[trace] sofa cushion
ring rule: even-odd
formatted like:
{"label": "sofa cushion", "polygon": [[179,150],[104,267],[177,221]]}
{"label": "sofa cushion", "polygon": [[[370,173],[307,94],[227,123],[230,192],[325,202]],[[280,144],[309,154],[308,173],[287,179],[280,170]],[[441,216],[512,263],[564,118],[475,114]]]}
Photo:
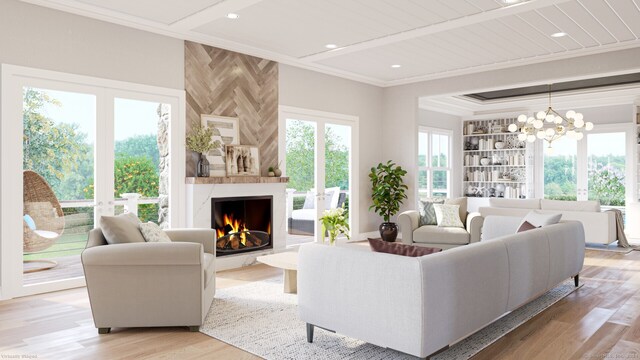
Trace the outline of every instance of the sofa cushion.
{"label": "sofa cushion", "polygon": [[459,205],[434,204],[437,220],[437,225],[440,227],[459,227],[463,228],[464,226],[460,219],[459,209]]}
{"label": "sofa cushion", "polygon": [[541,199],[541,209],[544,210],[574,211],[591,212],[601,212],[600,202],[596,200],[597,201],[571,201],[553,200]]}
{"label": "sofa cushion", "polygon": [[493,198],[489,198],[489,207],[508,208],[531,209],[541,209],[541,203],[540,199],[515,199]]}
{"label": "sofa cushion", "polygon": [[151,222],[145,223],[139,223],[139,229],[144,238],[146,242],[171,242],[171,240],[167,234],[155,223]]}
{"label": "sofa cushion", "polygon": [[215,275],[215,256],[209,253],[204,253],[203,261],[204,275],[205,284],[204,282],[205,289],[209,284]]}
{"label": "sofa cushion", "polygon": [[115,216],[104,216],[100,217],[100,227],[108,244],[132,243],[139,242],[145,242],[145,240],[138,228],[140,221],[133,213],[128,213]]}
{"label": "sofa cushion", "polygon": [[532,210],[525,216],[521,223],[520,228],[526,221],[536,227],[541,227],[550,225],[558,223],[562,217],[562,213],[544,213],[539,210]]}
{"label": "sofa cushion", "polygon": [[435,211],[434,204],[443,204],[445,199],[430,199],[428,200],[419,200],[419,211],[420,215],[419,222],[419,226],[430,225],[437,225],[437,219]]}
{"label": "sofa cushion", "polygon": [[451,205],[458,205],[459,207],[459,217],[460,221],[464,224],[466,222],[467,212],[467,197],[459,197],[461,198],[447,199],[445,200],[444,204]]}
{"label": "sofa cushion", "polygon": [[376,239],[369,239],[370,246],[373,251],[405,256],[412,257],[417,257],[426,255],[442,251],[442,249],[438,248],[434,248],[428,247],[407,245],[405,244],[388,242]]}
{"label": "sofa cushion", "polygon": [[413,242],[418,243],[432,244],[437,243],[441,244],[462,245],[470,243],[470,234],[463,228],[431,226],[422,226],[415,230],[413,234]]}
{"label": "sofa cushion", "polygon": [[537,227],[532,224],[528,221],[524,221],[519,227],[516,232],[518,233],[521,232],[531,230],[537,228]]}

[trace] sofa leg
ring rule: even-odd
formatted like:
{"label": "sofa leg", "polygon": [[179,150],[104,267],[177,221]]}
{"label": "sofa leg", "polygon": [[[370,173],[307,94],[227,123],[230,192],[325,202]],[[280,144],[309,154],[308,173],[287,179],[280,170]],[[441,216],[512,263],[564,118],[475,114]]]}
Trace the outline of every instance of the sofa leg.
{"label": "sofa leg", "polygon": [[101,334],[106,334],[110,333],[111,329],[112,328],[107,327],[105,328],[98,328],[98,333]]}
{"label": "sofa leg", "polygon": [[314,325],[312,324],[307,323],[306,326],[307,335],[307,339],[308,343],[312,343],[313,342],[314,330]]}
{"label": "sofa leg", "polygon": [[574,283],[575,287],[578,287],[579,285],[579,274],[578,274],[574,276]]}
{"label": "sofa leg", "polygon": [[199,330],[199,326],[190,326],[188,327],[190,332],[198,332]]}

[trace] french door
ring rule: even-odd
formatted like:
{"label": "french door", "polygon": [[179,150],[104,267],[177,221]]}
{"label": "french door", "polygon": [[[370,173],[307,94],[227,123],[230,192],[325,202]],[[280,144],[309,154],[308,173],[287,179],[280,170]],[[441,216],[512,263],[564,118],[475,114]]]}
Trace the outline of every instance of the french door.
{"label": "french door", "polygon": [[633,179],[632,164],[626,159],[633,159],[633,140],[630,141],[630,136],[635,136],[633,127],[625,125],[602,125],[587,133],[582,140],[578,141],[564,137],[553,143],[553,150],[544,152],[544,174],[544,198],[563,200],[599,200],[602,206],[624,208],[627,198],[631,196],[632,190],[630,179]]}
{"label": "french door", "polygon": [[358,143],[358,118],[352,116],[281,106],[279,119],[280,157],[282,161],[282,170],[289,179],[287,214],[288,246],[308,240],[319,242],[323,241],[323,234],[319,220],[325,210],[343,207],[347,213],[352,237],[358,233],[359,198],[357,189],[358,179],[358,161],[354,153]]}
{"label": "french door", "polygon": [[[3,65],[2,99],[1,192],[2,200],[1,239],[0,298],[9,298],[85,285],[80,256],[86,245],[89,231],[98,225],[101,216],[108,216],[128,211],[136,213],[144,221],[153,221],[168,226],[178,226],[185,221],[179,213],[184,206],[178,201],[171,201],[170,193],[180,192],[179,177],[184,176],[184,150],[177,141],[171,141],[172,133],[185,133],[178,120],[183,94],[178,91],[26,68]],[[171,157],[182,160],[171,162]],[[170,168],[170,163],[179,165]]]}

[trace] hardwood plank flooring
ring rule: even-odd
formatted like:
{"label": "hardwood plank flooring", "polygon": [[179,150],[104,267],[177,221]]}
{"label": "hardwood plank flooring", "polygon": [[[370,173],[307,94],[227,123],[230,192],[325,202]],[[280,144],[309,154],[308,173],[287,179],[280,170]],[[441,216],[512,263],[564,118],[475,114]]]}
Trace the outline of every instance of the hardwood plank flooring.
{"label": "hardwood plank flooring", "polygon": [[[623,253],[587,250],[584,271],[580,274],[584,286],[535,317],[475,356],[474,359],[629,359],[640,358],[640,252]],[[181,327],[165,328],[113,329],[112,334],[98,335],[92,321],[90,308],[85,287],[63,291],[21,298],[0,302],[0,357],[21,355],[39,359],[226,359],[252,360],[258,357],[200,333],[192,333]],[[262,264],[249,267],[217,273],[217,287],[220,289],[281,276],[282,271]]]}

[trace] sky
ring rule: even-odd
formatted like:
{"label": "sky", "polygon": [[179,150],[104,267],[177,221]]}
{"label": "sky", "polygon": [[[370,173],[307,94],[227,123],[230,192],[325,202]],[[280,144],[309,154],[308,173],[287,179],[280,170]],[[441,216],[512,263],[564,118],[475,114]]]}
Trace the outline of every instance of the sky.
{"label": "sky", "polygon": [[[49,96],[59,101],[62,106],[49,105],[45,106],[45,114],[57,123],[75,123],[79,125],[79,130],[87,134],[87,141],[95,144],[96,99],[94,95],[51,90],[46,90]],[[115,123],[114,128],[115,141],[122,140],[135,135],[141,135],[156,134],[158,116],[156,112],[158,103],[144,101],[116,98],[114,106]]]}

